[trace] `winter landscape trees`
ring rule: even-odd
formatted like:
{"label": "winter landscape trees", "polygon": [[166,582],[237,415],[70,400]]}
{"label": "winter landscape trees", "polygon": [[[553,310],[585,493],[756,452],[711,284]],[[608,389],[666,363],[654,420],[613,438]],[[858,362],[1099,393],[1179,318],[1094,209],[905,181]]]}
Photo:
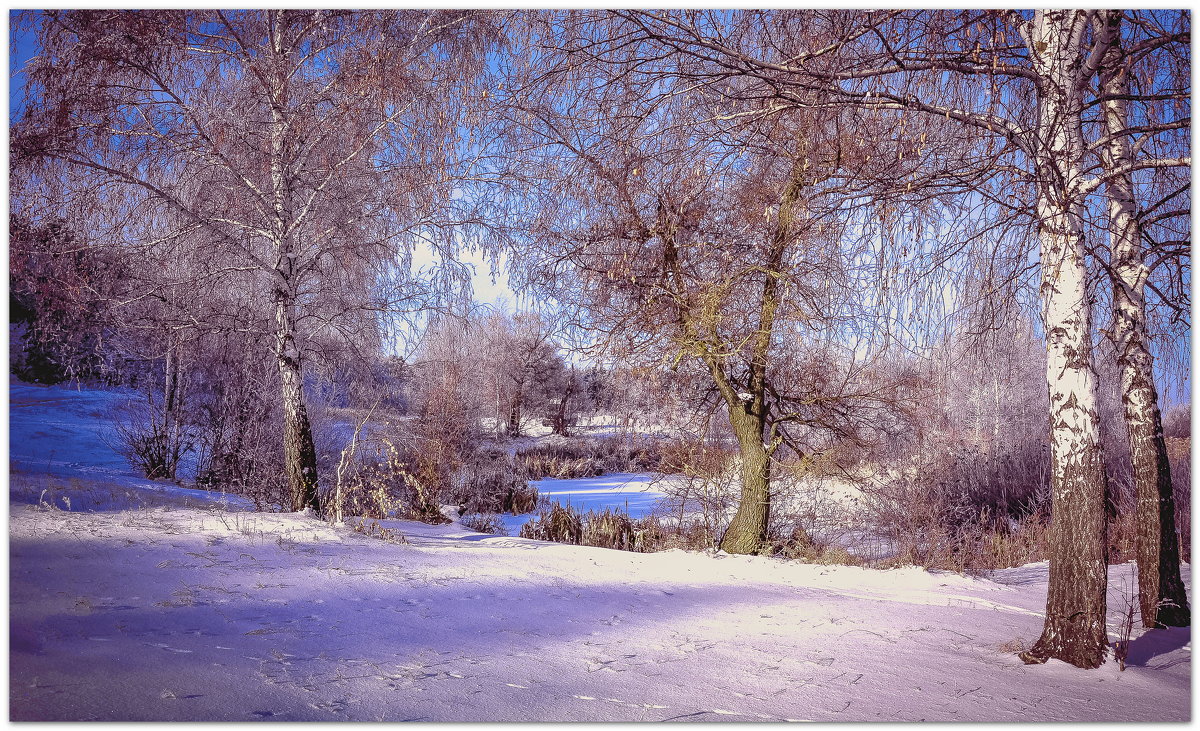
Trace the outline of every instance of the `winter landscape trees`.
{"label": "winter landscape trees", "polygon": [[[1190,331],[1190,15],[1177,11],[337,11],[43,11],[20,16],[37,47],[22,73],[27,95],[12,124],[11,292],[23,339],[14,371],[151,388],[148,411],[125,426],[145,476],[239,491],[263,507],[362,512],[443,521],[440,505],[525,505],[526,479],[653,471],[704,483],[704,521],[688,520],[692,497],[680,498],[672,539],[660,523],[618,523],[626,545],[716,545],[728,553],[863,558],[866,539],[885,541],[888,558],[978,567],[970,553],[1050,560],[1044,629],[1022,658],[1096,668],[1108,653],[1108,569],[1114,553],[1136,557],[1139,618],[1146,627],[1188,626],[1191,616],[1181,570],[1190,515],[1176,440],[1163,433],[1165,395],[1190,379],[1178,362]],[[457,253],[475,247],[505,266],[523,299],[515,309],[464,299]],[[871,528],[828,530],[819,486],[837,480],[859,498],[836,505],[846,524],[871,515]]]}
{"label": "winter landscape trees", "polygon": [[[1052,582],[1045,633],[1028,658],[1058,657],[1088,667],[1104,661],[1104,588],[1107,563],[1104,506],[1107,484],[1101,452],[1092,341],[1092,296],[1088,288],[1087,195],[1103,184],[1115,189],[1114,217],[1120,216],[1122,176],[1140,170],[1188,165],[1186,155],[1111,163],[1094,175],[1093,152],[1139,133],[1147,143],[1180,124],[1172,118],[1152,123],[1139,132],[1125,131],[1118,109],[1129,95],[1112,86],[1116,78],[1127,78],[1119,49],[1126,14],[1067,11],[1020,13],[914,13],[898,11],[827,18],[839,40],[807,53],[785,53],[783,63],[736,44],[744,38],[708,34],[704,15],[629,14],[639,34],[674,50],[724,62],[722,75],[774,81],[775,95],[791,106],[811,105],[814,93],[828,104],[852,104],[870,109],[900,109],[920,115],[938,116],[999,137],[1009,147],[997,156],[1008,158],[1031,189],[1030,212],[1037,225],[1041,274],[1039,290],[1047,354],[1047,385],[1050,393],[1054,512]],[[1140,48],[1167,47],[1185,37],[1179,28],[1161,26],[1162,20],[1132,16],[1134,25],[1152,29]],[[1152,583],[1143,584],[1144,602],[1174,606],[1182,599],[1177,588],[1162,595]],[[1097,104],[1106,109],[1102,144],[1092,143],[1084,133]],[[1140,553],[1148,583],[1160,570],[1155,541],[1148,539]],[[814,58],[843,53],[855,50],[838,69],[828,70]],[[1125,396],[1130,409],[1145,412],[1153,398],[1143,392]],[[1127,341],[1138,320],[1128,305],[1118,318]],[[1155,496],[1143,504],[1165,506],[1172,501],[1157,490],[1139,485],[1139,490]],[[1096,94],[1096,83],[1108,59],[1107,84]],[[979,80],[978,84],[938,82],[955,76]],[[1143,524],[1160,537],[1146,506]],[[1125,281],[1119,299],[1138,296]],[[1153,382],[1129,375],[1127,384]],[[1119,238],[1123,226],[1109,224]],[[1178,85],[1165,98],[1178,98]],[[1173,575],[1169,552],[1165,571]],[[1170,579],[1162,587],[1178,586]]]}
{"label": "winter landscape trees", "polygon": [[[413,295],[401,266],[415,235],[434,236],[424,229],[447,190],[437,190],[451,164],[449,153],[461,97],[432,91],[451,79],[469,82],[489,34],[485,18],[467,13],[280,11],[49,12],[34,15],[41,50],[28,71],[31,92],[38,100],[14,129],[13,160],[37,166],[44,161],[63,163],[77,185],[122,191],[94,205],[124,207],[105,214],[125,218],[125,230],[107,232],[145,250],[166,247],[162,261],[187,263],[150,280],[147,295],[165,302],[174,327],[223,328],[221,313],[195,314],[188,306],[212,302],[199,291],[226,287],[260,296],[253,308],[267,308],[283,416],[285,463],[292,507],[319,509],[316,456],[304,387],[303,363],[317,334],[340,338],[370,322],[370,313],[402,310]],[[43,164],[29,175],[52,175]]]}

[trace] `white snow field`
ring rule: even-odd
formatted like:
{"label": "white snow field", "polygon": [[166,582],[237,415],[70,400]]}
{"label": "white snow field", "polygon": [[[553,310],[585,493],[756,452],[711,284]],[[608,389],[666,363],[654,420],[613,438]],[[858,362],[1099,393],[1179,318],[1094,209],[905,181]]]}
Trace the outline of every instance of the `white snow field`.
{"label": "white snow field", "polygon": [[[381,525],[406,537],[408,544],[372,537],[304,515],[247,512],[237,501],[196,502],[195,491],[128,478],[71,414],[83,414],[67,389],[36,389],[43,402],[34,405],[29,386],[12,386],[11,454],[20,460],[10,487],[10,720],[301,721],[785,721],[1184,721],[1190,718],[1190,630],[1136,631],[1126,672],[1111,660],[1098,670],[1082,671],[1056,661],[1027,667],[1012,654],[1019,641],[1032,642],[1041,630],[1048,567],[1038,564],[973,578],[909,568],[885,571],[678,551],[637,554],[472,533],[457,524],[437,527],[389,520]],[[1131,564],[1111,568],[1111,631],[1114,639],[1134,573]],[[35,457],[57,439],[67,440],[47,463],[52,474],[40,474]],[[24,499],[32,489],[53,491],[54,500]],[[113,471],[87,476],[91,459]]]}

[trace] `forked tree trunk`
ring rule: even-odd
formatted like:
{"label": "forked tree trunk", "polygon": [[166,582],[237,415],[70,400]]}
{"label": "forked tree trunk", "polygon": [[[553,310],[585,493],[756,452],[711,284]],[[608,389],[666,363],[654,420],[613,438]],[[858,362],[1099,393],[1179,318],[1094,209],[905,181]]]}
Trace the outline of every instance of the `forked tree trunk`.
{"label": "forked tree trunk", "polygon": [[[1132,179],[1128,174],[1113,176],[1105,182],[1109,203],[1114,332],[1121,375],[1122,401],[1136,492],[1136,504],[1138,587],[1142,622],[1146,627],[1190,625],[1190,612],[1180,572],[1179,540],[1175,528],[1175,501],[1153,370],[1153,358],[1148,347],[1144,289],[1149,276]],[[1122,54],[1115,47],[1109,54],[1101,80],[1101,93],[1108,97],[1102,106],[1108,143],[1103,162],[1110,171],[1132,164],[1126,97],[1130,91]],[[1119,22],[1121,11],[1108,11],[1107,16]]]}
{"label": "forked tree trunk", "polygon": [[276,355],[281,381],[284,429],[285,469],[293,511],[311,509],[320,514],[316,456],[312,430],[305,403],[300,356],[295,342],[293,304],[285,292],[276,290]]}
{"label": "forked tree trunk", "polygon": [[[803,213],[801,195],[807,160],[807,139],[801,136],[798,140],[791,173],[781,196],[776,222],[765,262],[765,274],[759,306],[758,328],[751,340],[750,369],[746,392],[735,394],[729,383],[722,378],[717,381],[726,402],[731,426],[738,441],[742,466],[742,495],[737,511],[721,541],[721,549],[731,553],[745,554],[757,552],[767,544],[770,520],[772,456],[777,444],[768,446],[766,388],[773,329],[782,297],[779,279],[784,275],[785,256],[794,236],[793,220]],[[716,377],[721,368],[710,361],[710,369]]]}
{"label": "forked tree trunk", "polygon": [[1039,131],[1042,144],[1036,161],[1039,184],[1037,207],[1041,253],[1041,296],[1046,339],[1052,469],[1049,585],[1044,630],[1035,645],[1021,656],[1028,662],[1043,662],[1053,657],[1083,668],[1096,668],[1104,662],[1107,644],[1106,621],[1107,555],[1105,503],[1106,483],[1100,439],[1096,375],[1091,360],[1091,302],[1088,292],[1081,207],[1072,190],[1079,180],[1084,150],[1080,120],[1082,90],[1077,83],[1081,59],[1083,11],[1037,11],[1029,33],[1030,57],[1045,82],[1040,100]]}

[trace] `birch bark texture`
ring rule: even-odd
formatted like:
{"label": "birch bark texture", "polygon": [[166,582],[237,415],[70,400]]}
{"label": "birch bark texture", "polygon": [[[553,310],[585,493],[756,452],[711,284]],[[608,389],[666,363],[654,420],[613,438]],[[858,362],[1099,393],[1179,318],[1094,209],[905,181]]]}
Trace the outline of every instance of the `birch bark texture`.
{"label": "birch bark texture", "polygon": [[1040,87],[1034,155],[1041,262],[1040,294],[1046,341],[1050,418],[1052,521],[1050,543],[1050,575],[1045,624],[1041,637],[1022,657],[1029,663],[1056,658],[1080,667],[1093,668],[1103,664],[1107,646],[1106,622],[1107,550],[1105,503],[1107,481],[1101,448],[1096,372],[1092,363],[1091,322],[1093,299],[1089,292],[1083,224],[1083,200],[1075,193],[1082,180],[1086,149],[1082,132],[1082,111],[1088,82],[1082,39],[1089,29],[1088,13],[1077,10],[1036,11],[1023,34]]}
{"label": "birch bark texture", "polygon": [[[1154,360],[1149,344],[1145,287],[1150,277],[1141,223],[1141,212],[1132,175],[1135,159],[1130,133],[1128,101],[1131,95],[1128,66],[1120,41],[1109,48],[1100,77],[1101,108],[1107,144],[1101,149],[1108,206],[1110,249],[1109,274],[1112,286],[1113,332],[1120,372],[1123,414],[1126,425],[1136,498],[1138,589],[1141,621],[1145,627],[1189,626],[1190,611],[1180,571],[1179,537],[1175,528],[1175,500],[1154,373]],[[1124,18],[1121,11],[1109,10],[1101,12],[1102,22],[1118,27]]]}

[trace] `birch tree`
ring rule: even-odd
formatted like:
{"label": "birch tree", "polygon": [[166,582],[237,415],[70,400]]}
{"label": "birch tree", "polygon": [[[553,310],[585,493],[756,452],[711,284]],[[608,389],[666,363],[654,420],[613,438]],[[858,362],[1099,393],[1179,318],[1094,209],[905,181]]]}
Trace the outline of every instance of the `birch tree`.
{"label": "birch tree", "polygon": [[[1156,45],[1183,42],[1180,29],[1172,29],[1134,43],[1119,40],[1108,49],[1099,78],[1098,99],[1102,121],[1099,140],[1092,145],[1099,148],[1106,192],[1110,249],[1107,269],[1112,286],[1113,333],[1120,373],[1123,409],[1136,492],[1138,589],[1141,620],[1146,627],[1189,625],[1190,615],[1185,589],[1180,574],[1179,540],[1175,528],[1175,504],[1148,331],[1147,286],[1151,280],[1151,250],[1143,225],[1185,216],[1187,212],[1177,204],[1160,207],[1154,216],[1142,215],[1146,207],[1138,197],[1134,177],[1140,159],[1164,137],[1191,120],[1173,116],[1161,101],[1187,100],[1184,89],[1155,89],[1152,80],[1138,85],[1149,89],[1135,90],[1133,77],[1141,66],[1151,65],[1140,74],[1146,78],[1163,72],[1162,65],[1148,64],[1144,60]],[[1119,27],[1127,22],[1123,10],[1102,11],[1096,23]],[[1170,262],[1171,240],[1156,245],[1155,257]],[[1140,104],[1142,125],[1131,120],[1130,104]],[[1167,196],[1178,200],[1178,188]],[[1145,100],[1156,92],[1160,100]]]}
{"label": "birch tree", "polygon": [[[272,313],[271,351],[277,366],[291,509],[319,509],[316,461],[304,382],[308,335],[333,329],[351,312],[388,309],[391,301],[382,285],[398,281],[404,298],[406,246],[429,231],[429,221],[450,197],[444,181],[459,96],[450,88],[465,89],[488,37],[485,15],[453,11],[163,11],[48,11],[28,16],[42,48],[31,67],[27,112],[13,129],[13,159],[35,171],[38,161],[61,161],[81,171],[95,189],[133,189],[134,204],[171,223],[152,232],[134,224],[121,235],[173,244],[200,254],[207,269],[191,282],[212,283],[244,271],[268,294]],[[372,294],[339,300],[333,296],[347,290]]]}

